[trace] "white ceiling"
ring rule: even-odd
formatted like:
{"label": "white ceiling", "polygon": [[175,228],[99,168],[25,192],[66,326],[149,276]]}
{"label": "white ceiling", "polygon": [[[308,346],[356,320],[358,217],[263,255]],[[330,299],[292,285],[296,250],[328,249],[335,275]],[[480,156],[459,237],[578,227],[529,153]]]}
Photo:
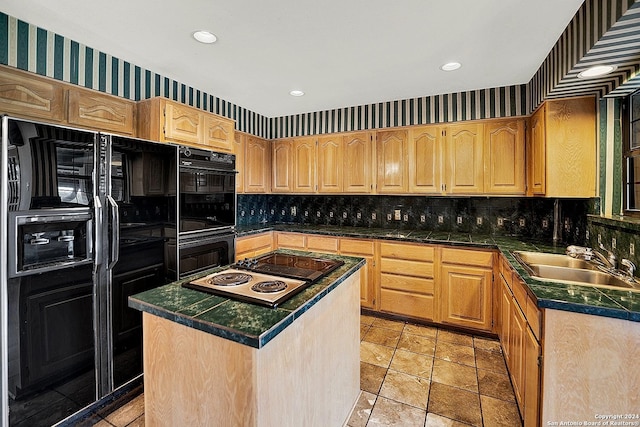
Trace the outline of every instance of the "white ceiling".
{"label": "white ceiling", "polygon": [[[187,1],[141,0],[80,1],[76,0],[3,0],[0,9],[5,13],[206,92],[269,117],[461,91],[527,83],[541,64],[584,0],[301,0],[243,1],[191,0]],[[218,41],[212,45],[198,44],[190,36],[197,29],[208,29],[218,36]],[[441,64],[454,60],[462,63],[462,69],[447,73],[439,70]],[[297,98],[289,95],[291,89],[302,89],[307,95]]]}

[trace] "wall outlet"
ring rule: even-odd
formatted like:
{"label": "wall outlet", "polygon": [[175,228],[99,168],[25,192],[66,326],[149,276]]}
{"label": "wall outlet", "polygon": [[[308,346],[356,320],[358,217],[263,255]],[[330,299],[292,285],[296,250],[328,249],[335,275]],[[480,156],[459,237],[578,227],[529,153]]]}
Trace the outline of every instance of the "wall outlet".
{"label": "wall outlet", "polygon": [[525,219],[524,218],[520,218],[519,221],[519,226],[521,227],[525,227],[526,223]]}
{"label": "wall outlet", "polygon": [[612,250],[615,250],[616,248],[616,238],[614,238],[616,237],[612,238]]}
{"label": "wall outlet", "polygon": [[271,209],[270,214],[273,215],[275,214],[275,210],[273,209]]}
{"label": "wall outlet", "polygon": [[403,220],[404,222],[408,222],[409,218],[408,214],[404,214],[403,216]]}
{"label": "wall outlet", "polygon": [[240,217],[244,217],[245,215],[245,211],[241,211],[240,215],[242,216]]}
{"label": "wall outlet", "polygon": [[395,209],[394,212],[394,220],[399,221],[401,218],[401,210],[399,209]]}
{"label": "wall outlet", "polygon": [[377,214],[374,212],[372,212],[371,217],[371,219],[375,221],[377,218]]}
{"label": "wall outlet", "polygon": [[476,225],[481,226],[483,223],[483,218],[481,217],[477,217],[476,220]]}
{"label": "wall outlet", "polygon": [[304,216],[307,217],[309,216],[309,213],[306,209],[304,212]]}
{"label": "wall outlet", "polygon": [[462,224],[463,220],[462,216],[457,216],[456,223],[458,224]]}
{"label": "wall outlet", "polygon": [[629,252],[631,256],[634,256],[635,254],[635,247],[634,243],[630,243],[630,245]]}
{"label": "wall outlet", "polygon": [[543,229],[547,229],[549,226],[549,221],[547,219],[543,219],[542,222],[542,227]]}
{"label": "wall outlet", "polygon": [[589,229],[585,230],[585,238],[588,242],[590,235],[589,230],[587,230]]}
{"label": "wall outlet", "polygon": [[334,217],[334,212],[332,211],[329,212],[329,217],[332,218]]}
{"label": "wall outlet", "polygon": [[501,227],[504,225],[504,219],[500,217],[498,217],[497,220],[497,224],[500,228]]}
{"label": "wall outlet", "polygon": [[443,224],[444,220],[444,217],[442,215],[438,215],[438,224]]}
{"label": "wall outlet", "polygon": [[250,215],[252,216],[256,213],[255,212],[252,208],[250,211]]}
{"label": "wall outlet", "polygon": [[426,216],[425,214],[421,214],[420,217],[420,221],[421,223],[425,223],[426,221]]}
{"label": "wall outlet", "polygon": [[297,210],[296,206],[292,206],[290,210],[291,212],[291,216],[297,216]]}
{"label": "wall outlet", "polygon": [[602,245],[602,243],[601,234],[598,234],[597,237],[598,246]]}
{"label": "wall outlet", "polygon": [[319,218],[321,217],[321,212],[319,211],[316,212],[316,217]]}
{"label": "wall outlet", "polygon": [[391,221],[393,216],[392,215],[390,212],[388,215],[387,213],[387,221]]}
{"label": "wall outlet", "polygon": [[343,212],[342,217],[343,219],[347,219],[347,212]]}
{"label": "wall outlet", "polygon": [[357,212],[356,215],[356,217],[359,221],[362,217],[362,216],[361,212]]}
{"label": "wall outlet", "polygon": [[283,216],[287,213],[286,212],[283,208],[281,211],[281,215]]}

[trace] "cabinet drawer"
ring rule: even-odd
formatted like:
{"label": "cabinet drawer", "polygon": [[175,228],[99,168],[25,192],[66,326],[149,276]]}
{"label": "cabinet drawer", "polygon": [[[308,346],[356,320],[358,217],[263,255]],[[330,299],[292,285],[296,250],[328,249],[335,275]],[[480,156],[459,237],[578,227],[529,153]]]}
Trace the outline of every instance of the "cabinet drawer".
{"label": "cabinet drawer", "polygon": [[314,251],[317,251],[333,253],[337,253],[338,249],[338,239],[333,237],[326,237],[320,236],[310,235],[306,237],[307,245],[307,249]]}
{"label": "cabinet drawer", "polygon": [[527,297],[526,310],[525,314],[526,314],[527,321],[534,335],[539,342],[541,338],[541,312],[532,298]]}
{"label": "cabinet drawer", "polygon": [[361,240],[341,239],[340,242],[340,253],[347,253],[374,256],[374,242],[372,241]]}
{"label": "cabinet drawer", "polygon": [[511,268],[509,261],[503,256],[500,256],[499,270],[501,275],[504,277],[508,284],[511,289],[512,276],[513,272]]}
{"label": "cabinet drawer", "polygon": [[419,261],[433,261],[435,249],[431,246],[395,243],[380,243],[380,253],[381,257],[395,258],[399,259]]}
{"label": "cabinet drawer", "polygon": [[236,253],[241,253],[261,248],[267,247],[271,250],[272,242],[272,237],[271,233],[268,233],[255,236],[249,236],[237,239],[236,242]]}
{"label": "cabinet drawer", "polygon": [[493,253],[484,251],[443,248],[442,251],[442,263],[470,265],[491,268],[492,268],[493,260]]}
{"label": "cabinet drawer", "polygon": [[434,311],[434,300],[433,296],[413,294],[400,291],[385,289],[381,289],[380,306],[380,310],[389,312],[423,319],[432,320]]}
{"label": "cabinet drawer", "polygon": [[408,261],[410,260],[394,259],[382,258],[380,264],[381,272],[392,273],[401,275],[414,276],[428,278],[434,278],[434,264],[430,262]]}
{"label": "cabinet drawer", "polygon": [[396,290],[422,294],[433,295],[434,291],[434,280],[422,278],[382,273],[380,286],[384,289],[392,289]]}
{"label": "cabinet drawer", "polygon": [[525,288],[526,285],[519,279],[515,278],[517,279],[513,280],[511,288],[515,299],[523,312],[527,311],[526,310],[527,298],[528,298],[526,289]]}
{"label": "cabinet drawer", "polygon": [[282,248],[305,249],[305,234],[289,233],[277,233],[276,236],[276,248]]}

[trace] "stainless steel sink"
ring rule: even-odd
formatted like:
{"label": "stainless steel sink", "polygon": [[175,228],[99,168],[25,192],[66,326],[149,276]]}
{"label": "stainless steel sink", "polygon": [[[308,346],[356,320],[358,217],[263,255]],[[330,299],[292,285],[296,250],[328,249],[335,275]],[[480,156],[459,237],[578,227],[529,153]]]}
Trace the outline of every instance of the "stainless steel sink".
{"label": "stainless steel sink", "polygon": [[596,264],[583,260],[570,257],[566,255],[534,252],[514,251],[513,253],[515,257],[524,267],[532,278],[537,280],[555,282],[593,286],[596,287],[626,290],[640,290],[640,284],[635,280],[620,277],[609,272],[600,270]]}

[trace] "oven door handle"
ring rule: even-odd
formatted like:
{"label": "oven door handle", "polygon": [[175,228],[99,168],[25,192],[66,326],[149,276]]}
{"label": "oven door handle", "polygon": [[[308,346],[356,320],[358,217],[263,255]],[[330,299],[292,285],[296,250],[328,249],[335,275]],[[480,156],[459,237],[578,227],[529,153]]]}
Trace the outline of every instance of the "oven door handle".
{"label": "oven door handle", "polygon": [[112,230],[113,234],[111,244],[111,259],[108,268],[112,269],[119,259],[119,252],[120,230],[120,218],[118,209],[118,205],[111,195],[107,195],[107,202],[111,205],[111,212]]}
{"label": "oven door handle", "polygon": [[103,209],[102,204],[99,197],[95,195],[94,200],[94,204],[96,225],[95,230],[96,230],[95,247],[95,262],[94,267],[96,271],[103,261],[102,235],[101,235],[103,227],[103,218],[102,213]]}

